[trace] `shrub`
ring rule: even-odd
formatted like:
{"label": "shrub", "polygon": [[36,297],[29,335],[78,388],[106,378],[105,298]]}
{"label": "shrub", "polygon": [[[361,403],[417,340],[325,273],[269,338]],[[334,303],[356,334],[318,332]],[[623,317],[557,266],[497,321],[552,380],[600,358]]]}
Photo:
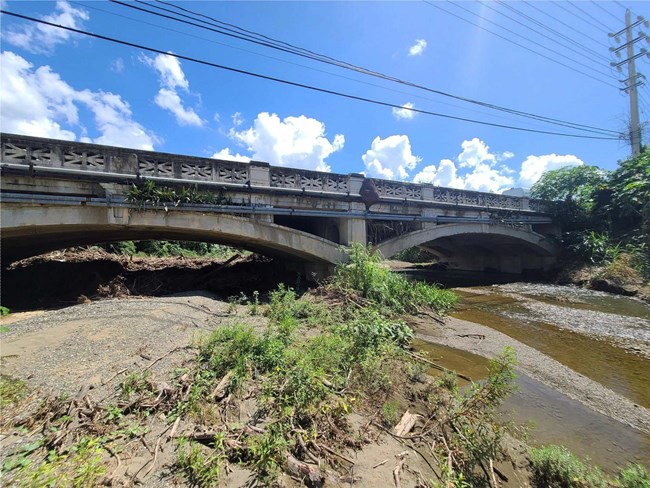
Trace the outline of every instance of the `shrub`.
{"label": "shrub", "polygon": [[616,480],[617,484],[622,488],[650,488],[650,474],[644,466],[637,464],[631,464],[620,472]]}
{"label": "shrub", "polygon": [[530,454],[530,459],[533,471],[533,483],[535,487],[582,488],[590,488],[607,487],[606,477],[599,468],[590,466],[581,460],[565,447],[554,445],[550,445],[531,449]]}
{"label": "shrub", "polygon": [[397,314],[420,312],[423,307],[440,313],[446,313],[457,303],[457,297],[453,292],[440,289],[436,286],[420,282],[413,282],[381,266],[381,256],[376,252],[356,242],[349,250],[349,263],[338,265],[333,281],[334,288],[347,291],[355,291],[381,308]]}

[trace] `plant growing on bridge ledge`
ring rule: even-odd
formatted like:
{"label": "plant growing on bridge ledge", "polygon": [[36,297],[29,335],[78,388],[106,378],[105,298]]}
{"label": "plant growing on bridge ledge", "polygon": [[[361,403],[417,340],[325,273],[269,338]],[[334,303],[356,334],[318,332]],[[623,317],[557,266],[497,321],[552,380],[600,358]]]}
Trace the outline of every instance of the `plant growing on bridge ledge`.
{"label": "plant growing on bridge ledge", "polygon": [[127,195],[127,201],[137,205],[142,209],[149,207],[158,207],[163,206],[166,211],[170,205],[174,207],[185,204],[228,205],[233,205],[232,200],[221,192],[200,191],[196,186],[176,188],[156,185],[155,181],[147,180],[142,184],[133,184]]}
{"label": "plant growing on bridge ledge", "polygon": [[454,293],[426,283],[410,281],[402,276],[389,270],[381,265],[382,258],[379,253],[356,242],[349,250],[349,263],[338,265],[332,284],[334,288],[340,291],[357,293],[379,308],[398,314],[406,313],[410,314],[422,312],[425,308],[441,314],[448,312],[454,306],[458,299]]}

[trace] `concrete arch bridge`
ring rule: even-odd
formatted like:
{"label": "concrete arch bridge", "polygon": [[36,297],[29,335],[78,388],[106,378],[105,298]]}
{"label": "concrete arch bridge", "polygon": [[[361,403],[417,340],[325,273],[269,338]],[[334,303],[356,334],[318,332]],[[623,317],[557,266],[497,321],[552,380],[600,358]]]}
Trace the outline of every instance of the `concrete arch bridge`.
{"label": "concrete arch bridge", "polygon": [[[545,201],[368,178],[357,174],[334,174],[277,167],[261,162],[244,163],[5,134],[1,134],[1,220],[0,235],[3,263],[68,246],[105,242],[148,239],[191,240],[226,244],[278,257],[322,271],[347,259],[342,247],[355,242],[372,244],[387,257],[414,246],[423,246],[451,268],[476,271],[487,270],[517,273],[532,269],[544,270],[553,265],[557,250],[554,238],[560,232],[548,213]],[[131,199],[131,189],[149,181],[180,194],[189,188],[196,193],[216,196],[200,201],[145,203]]]}

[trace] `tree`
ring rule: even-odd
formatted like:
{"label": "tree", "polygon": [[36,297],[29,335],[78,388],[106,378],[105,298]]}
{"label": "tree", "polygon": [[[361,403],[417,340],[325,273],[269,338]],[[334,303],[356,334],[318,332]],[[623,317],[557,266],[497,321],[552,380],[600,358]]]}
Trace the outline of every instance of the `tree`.
{"label": "tree", "polygon": [[600,191],[605,187],[606,179],[606,172],[594,166],[586,166],[567,167],[549,171],[543,174],[531,189],[531,197],[559,202],[555,206],[556,217],[565,232],[581,231],[586,228],[595,228],[600,230],[605,222],[593,219],[592,211]]}
{"label": "tree", "polygon": [[610,200],[606,208],[611,215],[615,233],[624,234],[642,234],[650,246],[650,152],[644,152],[639,155],[626,161],[621,162],[619,166],[611,175],[608,182],[611,193]]}
{"label": "tree", "polygon": [[535,183],[531,189],[531,197],[555,201],[574,201],[589,210],[593,204],[594,192],[605,185],[607,173],[603,170],[594,166],[582,165],[583,166],[567,167],[549,171],[543,174],[539,180]]}

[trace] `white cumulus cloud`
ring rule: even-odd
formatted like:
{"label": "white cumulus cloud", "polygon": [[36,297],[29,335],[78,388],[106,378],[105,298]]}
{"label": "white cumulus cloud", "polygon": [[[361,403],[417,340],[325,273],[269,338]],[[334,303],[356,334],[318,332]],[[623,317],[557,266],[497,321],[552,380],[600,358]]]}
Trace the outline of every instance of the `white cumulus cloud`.
{"label": "white cumulus cloud", "polygon": [[224,160],[246,162],[250,162],[251,158],[245,156],[238,153],[235,154],[231,153],[230,149],[226,147],[226,148],[214,153],[210,158],[216,159],[220,159]]}
{"label": "white cumulus cloud", "polygon": [[532,155],[528,156],[526,160],[522,163],[519,178],[519,185],[525,188],[530,188],[541,176],[544,172],[570,166],[579,166],[585,164],[577,156],[568,154],[566,155],[549,154],[545,155],[537,156]]}
{"label": "white cumulus cloud", "polygon": [[172,113],[179,125],[184,125],[200,127],[205,125],[206,121],[202,119],[193,109],[184,105],[178,92],[179,89],[189,93],[189,83],[182,69],[180,61],[174,56],[163,54],[159,54],[152,58],[143,55],[140,60],[155,69],[158,73],[161,87],[154,100],[158,106]]}
{"label": "white cumulus cloud", "polygon": [[[26,25],[14,26],[1,36],[4,41],[33,53],[42,54],[47,54],[52,53],[57,45],[65,42],[76,34],[66,30],[42,24],[24,24]],[[78,29],[83,28],[83,21],[90,19],[87,11],[73,7],[66,0],[60,0],[56,2],[55,10],[50,14],[43,17],[43,20],[56,24]]]}
{"label": "white cumulus cloud", "polygon": [[427,41],[424,39],[416,39],[414,45],[412,45],[409,49],[409,56],[417,56],[422,55],[427,46]]}
{"label": "white cumulus cloud", "polygon": [[413,181],[420,183],[431,183],[439,186],[495,193],[499,193],[513,186],[515,180],[508,174],[512,171],[505,166],[495,167],[498,156],[490,152],[489,146],[478,138],[462,141],[461,146],[462,150],[455,161],[448,159],[441,160],[439,166],[431,165],[426,166],[414,176]]}
{"label": "white cumulus cloud", "polygon": [[[32,64],[13,52],[5,51],[0,56],[0,131],[42,137],[70,140],[76,140],[76,134],[73,129],[78,129],[83,136],[83,141],[133,148],[153,150],[156,136],[134,120],[129,104],[118,95],[109,92],[85,90],[78,91],[66,82],[48,66],[41,66],[35,70]],[[92,112],[98,136],[92,138],[88,137],[88,129],[80,123],[78,107],[83,106]]]}
{"label": "white cumulus cloud", "polygon": [[392,112],[393,116],[398,120],[410,120],[414,118],[417,112],[413,111],[414,104],[409,102],[403,105],[400,109],[393,107]]}
{"label": "white cumulus cloud", "polygon": [[342,134],[336,134],[331,142],[326,136],[324,124],[318,120],[304,116],[288,116],[281,120],[277,114],[263,112],[258,114],[251,127],[247,129],[238,131],[233,127],[229,133],[230,137],[251,152],[253,159],[268,162],[275,165],[322,171],[331,171],[331,167],[325,161],[331,154],[342,149],[346,140]]}
{"label": "white cumulus cloud", "polygon": [[407,179],[409,175],[408,171],[413,169],[422,159],[413,154],[408,136],[404,135],[392,135],[384,139],[378,136],[373,140],[371,146],[362,157],[365,167],[367,176],[390,179],[399,179],[403,180]]}

